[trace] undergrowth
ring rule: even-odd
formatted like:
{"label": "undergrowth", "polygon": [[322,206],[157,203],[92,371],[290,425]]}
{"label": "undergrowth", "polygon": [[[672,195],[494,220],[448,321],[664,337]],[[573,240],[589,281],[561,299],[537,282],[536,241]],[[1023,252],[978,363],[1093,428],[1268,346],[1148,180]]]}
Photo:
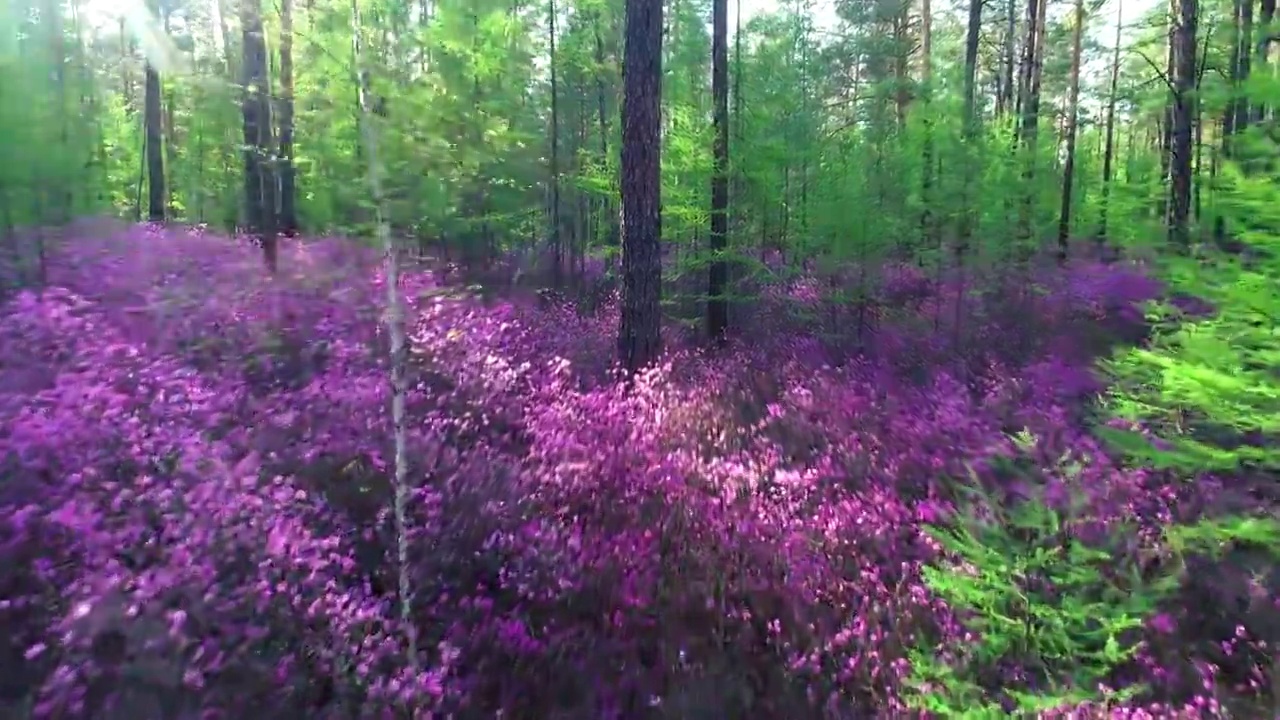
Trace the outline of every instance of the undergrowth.
{"label": "undergrowth", "polygon": [[[87,226],[49,258],[49,287],[14,297],[0,315],[0,556],[1,698],[35,717],[270,717],[815,718],[1012,713],[1059,717],[1248,717],[1275,702],[1276,533],[1267,501],[1237,493],[1232,475],[1121,461],[1087,424],[1101,384],[1091,364],[1123,338],[1144,334],[1141,304],[1162,292],[1140,265],[1078,263],[1033,277],[1035,291],[971,273],[965,294],[908,266],[889,268],[852,314],[820,276],[765,281],[758,299],[735,311],[755,331],[719,353],[680,345],[675,327],[664,363],[627,385],[610,374],[617,299],[604,291],[589,310],[553,299],[476,298],[426,272],[410,272],[401,289],[410,312],[410,566],[396,567],[389,507],[386,353],[377,257],[341,240],[289,241],[282,248],[279,276],[264,279],[251,244],[184,228]],[[408,574],[419,654],[408,657],[395,578]],[[1111,426],[1149,434],[1162,428],[1111,420]],[[834,319],[820,335],[805,325],[814,316]]]}

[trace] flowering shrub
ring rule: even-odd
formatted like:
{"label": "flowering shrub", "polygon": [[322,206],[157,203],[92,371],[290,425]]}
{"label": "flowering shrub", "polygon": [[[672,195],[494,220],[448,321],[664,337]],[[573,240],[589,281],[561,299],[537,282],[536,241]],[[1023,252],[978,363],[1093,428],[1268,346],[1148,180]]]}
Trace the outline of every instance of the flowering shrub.
{"label": "flowering shrub", "polygon": [[[1131,305],[1157,291],[1131,268],[1084,266],[1033,293],[1039,328],[1013,322],[990,293],[963,293],[963,332],[934,320],[953,317],[956,289],[898,267],[867,286],[859,323],[815,337],[799,323],[847,312],[816,278],[790,278],[766,289],[750,310],[764,333],[717,354],[676,346],[663,365],[626,385],[610,374],[617,300],[599,297],[590,311],[555,302],[474,296],[427,271],[408,273],[400,289],[409,309],[409,565],[398,568],[389,504],[390,428],[382,279],[376,255],[336,239],[283,242],[278,276],[264,277],[252,244],[188,229],[85,227],[49,258],[49,287],[11,299],[0,314],[0,620],[4,696],[26,702],[36,717],[224,717],[249,712],[284,717],[637,717],[656,708],[680,717],[859,717],[908,714],[913,647],[965,643],[973,630],[927,579],[943,550],[926,528],[955,513],[963,479],[1009,497],[1030,491],[1012,461],[1049,466],[1066,456],[1094,522],[1131,521],[1143,552],[1163,553],[1159,528],[1214,513],[1215,485],[1180,486],[1154,470],[1118,465],[1082,425],[1096,383],[1082,337],[1104,323],[1132,326]],[[1051,711],[1046,717],[1213,717],[1227,697],[1267,696],[1270,658],[1251,651],[1225,690],[1193,663],[1224,665],[1208,651],[1175,663],[1173,639],[1191,616],[1166,608],[1141,628],[1145,643],[1111,680],[1152,691],[1120,709],[1089,705]],[[401,574],[409,580],[410,628],[399,617]],[[1247,622],[1232,653],[1265,630]],[[1009,434],[1026,428],[1039,440],[1020,449]]]}

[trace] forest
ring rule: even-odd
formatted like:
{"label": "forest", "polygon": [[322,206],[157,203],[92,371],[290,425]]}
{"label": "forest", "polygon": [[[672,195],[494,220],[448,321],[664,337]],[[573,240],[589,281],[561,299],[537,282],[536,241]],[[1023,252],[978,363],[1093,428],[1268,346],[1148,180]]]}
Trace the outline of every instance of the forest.
{"label": "forest", "polygon": [[1274,0],[793,0],[616,0],[3,0],[0,4],[0,718],[70,720],[361,719],[861,720],[868,718],[1270,718],[1280,714],[1280,89]]}

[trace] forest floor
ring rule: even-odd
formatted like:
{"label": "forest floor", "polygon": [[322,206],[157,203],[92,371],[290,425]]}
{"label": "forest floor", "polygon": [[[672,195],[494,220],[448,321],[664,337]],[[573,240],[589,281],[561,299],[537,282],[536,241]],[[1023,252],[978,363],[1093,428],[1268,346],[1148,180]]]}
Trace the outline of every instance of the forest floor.
{"label": "forest floor", "polygon": [[[1117,342],[1143,337],[1141,303],[1161,291],[1136,265],[1077,262],[1021,288],[973,277],[962,293],[907,266],[881,268],[870,301],[859,308],[825,299],[826,280],[803,276],[756,282],[755,300],[734,309],[734,325],[751,330],[722,351],[704,352],[669,328],[669,359],[628,389],[611,375],[618,305],[608,296],[587,314],[568,304],[496,297],[482,303],[435,272],[408,272],[402,289],[410,311],[409,480],[413,487],[404,547],[397,549],[388,478],[392,462],[383,285],[378,254],[338,238],[285,242],[278,276],[267,279],[252,244],[190,229],[86,223],[48,254],[45,291],[17,295],[0,312],[0,692],[38,717],[179,718],[245,714],[279,718],[486,717],[864,718],[904,716],[918,680],[942,689],[920,652],[998,702],[1084,677],[1079,662],[994,640],[992,626],[946,598],[928,569],[974,570],[928,530],[1029,497],[1067,517],[1073,533],[1105,551],[1096,575],[1125,592],[1178,564],[1177,585],[1142,612],[1120,638],[1130,649],[1092,683],[1146,689],[1133,699],[1047,711],[1042,717],[1245,717],[1225,705],[1274,701],[1270,651],[1280,640],[1275,589],[1255,565],[1173,557],[1162,530],[1206,515],[1227,498],[1228,478],[1184,479],[1120,462],[1091,432],[1102,384],[1092,365]],[[1075,650],[1102,653],[1100,639],[1075,639]]]}

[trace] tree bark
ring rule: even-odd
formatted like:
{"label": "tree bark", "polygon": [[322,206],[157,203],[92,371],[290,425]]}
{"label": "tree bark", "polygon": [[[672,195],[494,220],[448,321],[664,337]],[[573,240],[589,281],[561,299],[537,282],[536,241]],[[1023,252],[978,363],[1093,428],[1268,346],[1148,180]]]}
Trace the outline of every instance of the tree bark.
{"label": "tree bark", "polygon": [[1064,162],[1057,244],[1057,257],[1059,264],[1064,264],[1068,260],[1070,224],[1076,149],[1078,130],[1080,75],[1083,28],[1085,17],[1083,0],[1076,0],[1069,93],[1066,135],[1066,156]]}
{"label": "tree bark", "polygon": [[1105,245],[1107,236],[1107,224],[1111,187],[1113,179],[1113,167],[1115,151],[1115,128],[1117,96],[1120,62],[1120,49],[1123,14],[1123,0],[1119,0],[1117,4],[1116,25],[1107,108],[1103,165],[1103,176],[1102,199],[1100,210],[1100,220],[1097,241],[1100,247]]}
{"label": "tree bark", "polygon": [[710,249],[713,256],[709,265],[706,319],[708,337],[715,342],[723,342],[728,322],[728,310],[725,295],[727,283],[727,263],[724,257],[727,249],[728,177],[729,147],[728,86],[728,58],[727,37],[728,13],[727,0],[713,0],[712,76],[714,143],[714,166],[711,190]]}
{"label": "tree bark", "polygon": [[281,88],[279,107],[279,135],[280,165],[279,169],[280,193],[279,203],[280,217],[280,231],[290,235],[296,233],[299,228],[296,206],[296,169],[293,162],[294,124],[293,27],[292,0],[280,0],[281,39],[279,68]]}
{"label": "tree bark", "polygon": [[559,156],[559,115],[556,50],[556,7],[555,0],[549,0],[548,9],[550,86],[550,124],[550,156],[551,204],[550,243],[552,251],[552,274],[553,286],[558,289],[563,285],[563,248],[561,240],[561,210]]}
{"label": "tree bark", "polygon": [[1238,59],[1235,69],[1235,84],[1237,89],[1234,101],[1234,110],[1235,116],[1234,129],[1237,134],[1243,132],[1248,128],[1251,119],[1249,98],[1245,87],[1250,75],[1254,50],[1253,31],[1253,0],[1241,0],[1239,4],[1239,35],[1237,55]]}
{"label": "tree bark", "polygon": [[[1176,99],[1176,88],[1171,86],[1162,119],[1157,123],[1160,130],[1161,154],[1161,192],[1158,208],[1160,220],[1167,223],[1169,219],[1169,196],[1168,183],[1170,179],[1172,152],[1172,131]],[[1178,8],[1177,4],[1178,0],[1170,0],[1169,4],[1166,75],[1170,83],[1175,83],[1176,65],[1176,33]]]}
{"label": "tree bark", "polygon": [[[962,149],[970,147],[970,141],[976,138],[978,126],[978,112],[976,104],[976,79],[983,0],[970,0],[966,34],[963,85],[963,131],[965,142],[961,144]],[[960,216],[954,253],[958,263],[962,262],[971,235],[974,222],[972,205],[968,199],[972,178],[972,162],[966,157],[963,161]]]}
{"label": "tree bark", "polygon": [[1008,0],[1006,8],[1006,32],[1003,64],[1003,80],[1002,84],[1004,91],[1002,95],[999,112],[1002,115],[1014,107],[1015,103],[1016,91],[1014,87],[1014,78],[1015,56],[1016,52],[1017,12],[1016,0]]}
{"label": "tree bark", "polygon": [[413,595],[409,572],[408,507],[413,489],[409,485],[406,412],[408,348],[405,330],[404,309],[400,286],[398,253],[387,218],[386,203],[382,182],[384,170],[380,157],[378,130],[373,117],[385,113],[385,102],[379,100],[371,111],[369,97],[369,74],[364,67],[364,56],[360,42],[361,24],[357,0],[352,0],[353,54],[356,62],[357,94],[362,145],[367,165],[367,179],[373,207],[377,235],[384,253],[384,267],[386,275],[387,309],[386,319],[390,348],[391,405],[394,461],[392,482],[398,582],[397,595],[401,626],[406,634],[407,655],[410,669],[418,668],[418,647],[416,626],[411,615]]}
{"label": "tree bark", "polygon": [[921,197],[922,203],[921,224],[922,238],[926,246],[931,247],[935,244],[936,229],[932,210],[934,176],[933,171],[934,142],[932,115],[932,16],[930,0],[921,0],[921,47],[922,63],[921,67],[922,105],[924,109],[922,163],[922,178]]}
{"label": "tree bark", "polygon": [[[1257,42],[1255,61],[1259,68],[1265,68],[1269,60],[1270,50],[1275,30],[1273,26],[1276,9],[1276,0],[1262,0],[1259,21],[1259,32]],[[1254,103],[1252,119],[1253,123],[1261,123],[1267,116],[1267,105],[1260,101]]]}
{"label": "tree bark", "polygon": [[267,55],[260,0],[241,0],[241,12],[243,55],[242,62],[244,95],[242,101],[246,214],[252,231],[258,236],[267,270],[273,273],[277,270],[278,239],[276,233],[275,202],[275,181],[270,162],[272,154],[272,127],[270,115],[270,91],[267,67]]}
{"label": "tree bark", "polygon": [[1178,15],[1175,33],[1175,96],[1171,138],[1170,176],[1171,198],[1169,225],[1169,241],[1177,251],[1186,252],[1190,247],[1189,218],[1192,184],[1193,119],[1195,114],[1195,99],[1198,4],[1197,0],[1178,0]]}
{"label": "tree bark", "polygon": [[167,193],[165,177],[163,119],[160,76],[148,57],[144,64],[145,87],[144,96],[144,114],[146,161],[148,180],[148,219],[153,222],[163,222],[166,218]]}
{"label": "tree bark", "polygon": [[[605,73],[605,52],[600,25],[601,21],[601,11],[597,9],[593,17],[593,31],[595,47],[595,76],[597,100],[597,118],[599,130],[600,154],[600,162],[606,165],[609,159],[609,129],[607,107]],[[609,198],[606,196],[601,199],[600,220],[606,227],[606,245],[616,246],[619,238],[618,213]]]}
{"label": "tree bark", "polygon": [[618,342],[618,356],[623,367],[633,373],[653,363],[660,354],[661,288],[660,213],[661,103],[663,16],[662,3],[649,0],[627,0],[625,12],[624,89],[621,171],[623,270],[622,310]]}

